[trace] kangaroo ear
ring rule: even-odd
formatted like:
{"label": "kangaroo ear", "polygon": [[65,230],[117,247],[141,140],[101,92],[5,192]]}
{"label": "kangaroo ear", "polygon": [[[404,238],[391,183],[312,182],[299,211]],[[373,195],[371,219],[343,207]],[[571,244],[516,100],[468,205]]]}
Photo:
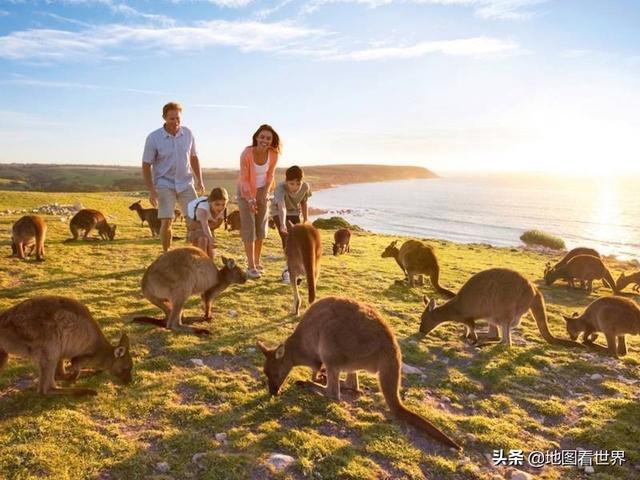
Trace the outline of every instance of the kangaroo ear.
{"label": "kangaroo ear", "polygon": [[284,344],[281,344],[276,350],[275,354],[275,358],[279,360],[284,357],[285,352],[285,348]]}
{"label": "kangaroo ear", "polygon": [[428,311],[433,311],[436,307],[436,299],[434,298],[430,300],[427,306]]}
{"label": "kangaroo ear", "polygon": [[262,352],[266,356],[269,351],[269,350],[260,340],[256,341],[256,345]]}
{"label": "kangaroo ear", "polygon": [[570,321],[572,317],[566,316],[567,315],[562,315],[562,318],[566,321],[564,322],[568,322]]}
{"label": "kangaroo ear", "polygon": [[428,305],[430,300],[428,296],[427,295],[423,295],[423,302],[425,305],[426,306]]}
{"label": "kangaroo ear", "polygon": [[398,241],[399,240],[394,240],[391,244],[391,245],[389,246],[394,247],[397,245]]}
{"label": "kangaroo ear", "polygon": [[130,343],[129,338],[126,333],[122,333],[118,346],[119,347],[123,347],[128,350],[130,347]]}

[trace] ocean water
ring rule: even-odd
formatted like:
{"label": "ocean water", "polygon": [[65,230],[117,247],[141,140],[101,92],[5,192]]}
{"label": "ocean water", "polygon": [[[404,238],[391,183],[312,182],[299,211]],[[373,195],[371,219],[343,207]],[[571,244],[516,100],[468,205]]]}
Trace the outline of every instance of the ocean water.
{"label": "ocean water", "polygon": [[375,232],[449,240],[464,243],[486,243],[496,246],[522,246],[519,236],[528,229],[539,229],[564,238],[568,248],[586,246],[597,248],[603,254],[616,256],[622,259],[640,259],[640,177],[575,178],[525,175],[470,175],[466,174],[430,179],[347,185],[315,192],[310,201],[311,206],[330,211],[324,216],[341,215],[350,222]]}

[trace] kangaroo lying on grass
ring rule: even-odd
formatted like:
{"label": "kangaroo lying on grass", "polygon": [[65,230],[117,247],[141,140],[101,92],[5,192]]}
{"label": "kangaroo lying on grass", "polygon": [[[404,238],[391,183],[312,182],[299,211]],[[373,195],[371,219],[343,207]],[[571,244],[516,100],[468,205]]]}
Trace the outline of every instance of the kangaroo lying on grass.
{"label": "kangaroo lying on grass", "polygon": [[543,338],[549,343],[575,347],[583,347],[580,343],[554,337],[548,327],[544,298],[538,289],[528,280],[516,271],[504,268],[492,268],[475,274],[463,285],[456,296],[441,306],[437,306],[435,299],[424,298],[426,306],[421,318],[420,332],[427,334],[444,322],[451,321],[464,324],[466,328],[465,337],[476,344],[478,339],[475,329],[475,320],[486,318],[490,325],[490,336],[497,336],[497,327],[501,329],[503,345],[511,347],[511,328],[518,326],[523,315],[530,310],[533,317]]}
{"label": "kangaroo lying on grass", "polygon": [[634,282],[633,291],[640,293],[640,270],[627,276],[623,273],[621,274],[616,283],[616,288],[617,286],[618,291],[621,291],[629,285]]}
{"label": "kangaroo lying on grass", "polygon": [[604,285],[612,289],[616,295],[619,291],[611,274],[600,258],[589,255],[578,255],[571,259],[564,265],[558,268],[553,268],[547,271],[544,277],[545,285],[551,285],[558,279],[562,279],[566,280],[571,288],[575,288],[575,279],[586,283],[587,292],[591,293],[593,280],[598,279],[602,280]]}
{"label": "kangaroo lying on grass", "polygon": [[201,294],[204,313],[202,320],[211,321],[211,302],[223,291],[233,283],[246,283],[246,274],[236,264],[234,260],[221,257],[224,264],[223,269],[218,269],[212,260],[201,249],[194,247],[181,247],[166,252],[156,259],[146,270],[142,279],[142,293],[152,303],[160,308],[165,313],[165,319],[159,319],[151,317],[134,317],[133,322],[152,324],[176,331],[182,331],[199,334],[210,334],[208,329],[196,328],[182,324],[182,313],[185,302],[194,294]]}
{"label": "kangaroo lying on grass", "polygon": [[[97,323],[83,304],[73,299],[57,296],[41,296],[24,301],[0,314],[0,371],[6,363],[9,353],[25,357],[31,357],[39,368],[38,392],[45,395],[61,394],[80,395],[97,395],[96,390],[85,388],[57,388],[56,380],[75,380],[79,377],[81,368],[86,365],[92,366],[100,370],[105,370],[125,383],[131,382],[132,359],[130,355],[128,338],[124,333],[116,347],[112,346],[105,337]],[[71,370],[66,372],[64,366],[64,359],[71,360]]]}
{"label": "kangaroo lying on grass", "polygon": [[84,230],[83,240],[88,240],[89,233],[96,227],[102,240],[113,240],[116,232],[116,225],[109,225],[106,220],[105,216],[99,211],[91,209],[82,209],[74,215],[70,222],[70,228],[73,238],[66,241],[73,241],[78,240],[79,235],[79,231]]}
{"label": "kangaroo lying on grass", "polygon": [[292,334],[278,347],[270,349],[258,341],[258,345],[265,356],[264,371],[267,377],[271,395],[276,395],[293,367],[300,365],[312,368],[312,379],[316,379],[322,364],[326,367],[327,387],[311,382],[304,382],[333,400],[340,400],[340,371],[348,372],[344,388],[359,391],[357,371],[362,369],[378,374],[380,388],[389,407],[394,415],[447,446],[460,449],[458,444],[425,419],[407,409],[399,397],[402,361],[400,348],[392,331],[377,311],[370,306],[350,299],[335,297],[328,297],[318,301],[307,310]]}
{"label": "kangaroo lying on grass", "polygon": [[[43,218],[38,215],[25,215],[15,222],[12,228],[12,255],[22,259],[31,254],[35,248],[36,254],[37,261],[44,261],[44,244],[47,230],[47,226]],[[29,253],[26,255],[26,248],[29,248]]]}
{"label": "kangaroo lying on grass", "polygon": [[338,230],[334,233],[333,254],[335,257],[340,253],[346,253],[350,252],[350,243],[351,233],[349,229],[344,228]]}
{"label": "kangaroo lying on grass", "polygon": [[306,276],[308,292],[308,301],[310,306],[314,301],[316,296],[316,289],[319,272],[319,263],[322,253],[322,248],[320,235],[317,229],[308,223],[294,225],[288,222],[288,232],[285,251],[287,262],[288,271],[290,276],[290,282],[293,292],[293,303],[291,311],[292,315],[298,315],[300,309],[301,303],[298,287],[302,276]]}
{"label": "kangaroo lying on grass", "polygon": [[141,201],[137,201],[130,205],[129,210],[136,211],[141,221],[141,226],[143,226],[145,221],[146,221],[150,229],[153,236],[159,235],[160,232],[161,222],[158,218],[158,208],[143,208],[141,205]]}
{"label": "kangaroo lying on grass", "polygon": [[[581,316],[576,313],[571,317],[564,316],[568,333],[572,339],[577,340],[580,334],[583,333],[583,343],[597,347],[615,357],[619,355],[626,355],[627,350],[625,334],[640,335],[640,309],[634,301],[623,297],[609,296],[599,298],[589,304]],[[598,332],[604,332],[607,342],[607,349],[593,344],[598,336]]]}
{"label": "kangaroo lying on grass", "polygon": [[227,215],[227,221],[225,225],[225,230],[231,231],[236,230],[241,230],[241,219],[239,210],[235,210]]}
{"label": "kangaroo lying on grass", "polygon": [[433,248],[417,240],[406,240],[398,250],[397,245],[398,241],[396,240],[386,247],[381,256],[385,258],[393,257],[405,274],[408,279],[410,287],[414,287],[414,275],[420,275],[420,282],[422,283],[422,274],[429,275],[432,285],[436,291],[448,298],[454,297],[455,293],[439,285],[439,277],[440,269]]}

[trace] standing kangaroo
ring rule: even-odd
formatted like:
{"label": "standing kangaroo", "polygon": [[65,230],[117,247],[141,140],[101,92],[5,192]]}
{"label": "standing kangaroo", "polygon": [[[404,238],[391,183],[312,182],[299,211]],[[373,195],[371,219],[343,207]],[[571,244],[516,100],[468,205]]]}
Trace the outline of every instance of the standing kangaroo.
{"label": "standing kangaroo", "polygon": [[288,221],[288,233],[285,250],[288,270],[290,277],[290,282],[293,292],[293,302],[291,314],[298,316],[301,304],[301,299],[299,294],[298,285],[303,275],[306,276],[308,292],[308,299],[309,305],[314,302],[316,295],[316,290],[319,273],[319,263],[322,252],[321,238],[318,230],[309,223],[293,225]]}
{"label": "standing kangaroo", "polygon": [[83,240],[87,240],[90,232],[96,227],[102,240],[113,240],[116,232],[116,225],[109,225],[106,220],[105,216],[99,211],[91,209],[82,209],[73,216],[70,222],[70,228],[73,238],[67,241],[77,240],[79,236],[79,231],[84,230]]}
{"label": "standing kangaroo", "polygon": [[564,265],[557,268],[553,268],[545,273],[544,280],[547,285],[551,285],[558,279],[563,279],[568,281],[570,287],[574,288],[576,279],[586,283],[589,294],[592,290],[592,283],[594,279],[601,279],[604,285],[610,288],[614,293],[618,294],[618,289],[614,280],[610,272],[600,258],[589,255],[578,255],[571,259]]}
{"label": "standing kangaroo", "polygon": [[141,201],[137,201],[130,205],[129,210],[136,211],[141,221],[141,226],[143,226],[146,220],[153,236],[159,235],[160,232],[161,222],[158,218],[158,208],[143,208],[141,205]]}
{"label": "standing kangaroo", "polygon": [[[73,299],[57,296],[42,296],[26,300],[0,314],[0,371],[6,363],[9,353],[25,357],[31,357],[39,368],[38,393],[46,395],[64,394],[77,395],[97,395],[96,390],[85,388],[57,388],[56,380],[75,380],[79,377],[81,368],[86,365],[95,367],[99,370],[106,370],[125,384],[131,381],[132,360],[130,355],[128,338],[124,333],[116,347],[112,346],[103,334],[98,324],[93,318],[85,305]],[[71,370],[66,372],[63,364],[66,359],[71,360]]]}
{"label": "standing kangaroo", "polygon": [[634,283],[633,291],[640,293],[640,270],[627,276],[623,273],[621,274],[616,283],[616,288],[617,286],[618,291],[621,291],[625,288],[630,284]]}
{"label": "standing kangaroo", "polygon": [[344,228],[337,230],[334,234],[333,255],[336,256],[340,253],[350,253],[350,242],[351,234],[350,229]]}
{"label": "standing kangaroo", "polygon": [[380,256],[383,258],[393,257],[405,274],[408,280],[410,288],[414,286],[414,275],[420,275],[420,280],[422,284],[422,274],[429,275],[432,285],[436,291],[448,298],[454,297],[455,293],[443,287],[439,283],[439,276],[440,270],[438,262],[432,247],[416,240],[406,240],[398,250],[397,245],[398,241],[396,240],[389,244]]}
{"label": "standing kangaroo", "polygon": [[233,283],[246,283],[246,275],[236,264],[234,260],[222,257],[224,265],[222,269],[218,269],[213,261],[201,249],[194,247],[182,247],[165,252],[150,265],[145,272],[142,279],[142,293],[152,303],[160,308],[165,313],[165,319],[159,319],[151,317],[135,317],[132,321],[142,323],[149,323],[173,330],[201,334],[209,334],[210,330],[188,326],[182,324],[182,313],[185,302],[194,294],[200,294],[203,302],[204,320],[211,321],[211,303],[218,295]]}
{"label": "standing kangaroo", "polygon": [[[577,340],[580,334],[583,333],[583,343],[592,344],[598,336],[596,332],[604,332],[608,346],[606,351],[613,356],[626,355],[627,351],[625,334],[640,335],[640,309],[634,301],[623,297],[610,296],[598,298],[588,305],[582,315],[575,314],[571,317],[563,316],[566,322],[567,330],[572,339]],[[595,345],[601,349],[602,347]]]}
{"label": "standing kangaroo", "polygon": [[304,382],[333,400],[340,401],[340,371],[348,372],[344,388],[359,391],[357,371],[362,369],[378,374],[379,385],[387,404],[394,415],[447,446],[460,449],[459,445],[427,420],[407,409],[399,397],[402,360],[401,351],[394,334],[381,316],[373,307],[350,299],[328,296],[309,307],[291,335],[277,348],[270,349],[258,341],[259,347],[265,356],[264,371],[267,377],[271,395],[276,395],[292,368],[299,365],[307,366],[312,369],[312,379],[315,380],[322,364],[326,367],[327,387],[311,382]]}
{"label": "standing kangaroo", "polygon": [[15,222],[12,228],[12,254],[20,259],[24,259],[26,247],[30,249],[29,256],[35,248],[36,253],[36,259],[39,261],[44,261],[44,246],[47,229],[47,225],[42,217],[38,215],[25,215]]}
{"label": "standing kangaroo", "polygon": [[424,298],[426,306],[421,318],[420,332],[427,334],[446,321],[452,321],[464,324],[466,328],[465,338],[477,343],[478,338],[475,331],[475,320],[486,318],[490,325],[490,335],[497,336],[497,327],[501,329],[503,345],[511,347],[511,328],[519,325],[522,316],[530,309],[542,336],[548,343],[581,347],[580,343],[554,337],[549,330],[544,299],[540,291],[528,280],[516,271],[504,268],[492,268],[475,274],[463,285],[456,296],[439,307],[434,299]]}

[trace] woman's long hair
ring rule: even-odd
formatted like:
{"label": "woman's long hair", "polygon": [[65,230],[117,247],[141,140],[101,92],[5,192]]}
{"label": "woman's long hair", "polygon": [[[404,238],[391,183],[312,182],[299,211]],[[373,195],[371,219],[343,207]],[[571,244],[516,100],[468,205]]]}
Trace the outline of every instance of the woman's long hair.
{"label": "woman's long hair", "polygon": [[267,124],[262,124],[256,131],[253,135],[252,140],[252,146],[257,146],[257,139],[259,134],[262,130],[266,130],[272,133],[273,138],[271,148],[275,150],[279,154],[281,150],[281,145],[280,138],[277,132],[271,126]]}

